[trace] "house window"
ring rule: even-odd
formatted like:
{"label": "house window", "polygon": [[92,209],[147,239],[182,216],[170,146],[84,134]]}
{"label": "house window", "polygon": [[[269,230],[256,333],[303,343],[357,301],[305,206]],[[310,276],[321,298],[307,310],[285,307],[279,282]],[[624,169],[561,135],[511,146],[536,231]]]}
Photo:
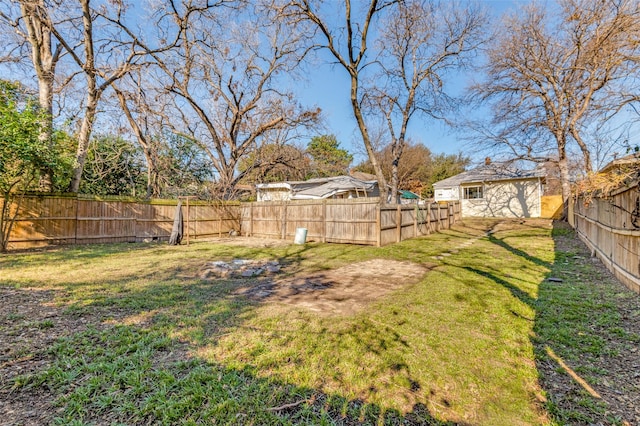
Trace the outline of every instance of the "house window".
{"label": "house window", "polygon": [[483,186],[479,185],[481,186],[476,186],[464,187],[464,199],[480,199],[484,198],[483,193]]}

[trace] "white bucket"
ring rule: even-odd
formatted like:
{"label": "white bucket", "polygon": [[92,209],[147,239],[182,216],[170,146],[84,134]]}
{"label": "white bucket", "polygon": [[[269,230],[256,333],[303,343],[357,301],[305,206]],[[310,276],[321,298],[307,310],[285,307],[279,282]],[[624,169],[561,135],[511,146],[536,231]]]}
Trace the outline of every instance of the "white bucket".
{"label": "white bucket", "polygon": [[297,228],[296,231],[294,241],[295,244],[305,244],[307,235],[307,229],[305,228]]}

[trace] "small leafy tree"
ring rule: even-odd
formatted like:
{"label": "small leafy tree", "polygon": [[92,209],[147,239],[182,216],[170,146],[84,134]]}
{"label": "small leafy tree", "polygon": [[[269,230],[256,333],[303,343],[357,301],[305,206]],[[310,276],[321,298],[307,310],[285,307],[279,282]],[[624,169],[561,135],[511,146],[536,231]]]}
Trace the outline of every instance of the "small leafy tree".
{"label": "small leafy tree", "polygon": [[470,158],[463,155],[461,152],[457,154],[438,154],[432,157],[431,164],[431,174],[427,182],[425,192],[422,194],[427,197],[433,197],[433,183],[464,172],[470,162]]}
{"label": "small leafy tree", "polygon": [[214,198],[219,189],[211,186],[214,179],[214,172],[211,167],[208,157],[202,148],[202,143],[188,135],[172,133],[167,133],[156,138],[157,145],[158,177],[160,189],[160,195],[171,197],[187,195],[197,195],[203,198]]}
{"label": "small leafy tree", "polygon": [[320,135],[312,138],[308,145],[307,152],[312,157],[311,173],[311,177],[326,177],[346,174],[354,156],[346,150],[340,147],[335,135]]}
{"label": "small leafy tree", "polygon": [[6,251],[9,238],[19,207],[20,202],[25,191],[36,188],[38,179],[42,170],[54,170],[57,166],[57,154],[51,150],[51,145],[41,143],[39,139],[41,125],[44,121],[36,99],[27,95],[19,84],[3,80],[0,80],[0,149],[0,194],[2,198],[0,221],[0,251]]}
{"label": "small leafy tree", "polygon": [[87,157],[80,186],[80,192],[97,195],[129,195],[134,197],[144,193],[144,160],[140,151],[136,145],[120,137],[109,135],[102,135],[92,139],[89,145]]}

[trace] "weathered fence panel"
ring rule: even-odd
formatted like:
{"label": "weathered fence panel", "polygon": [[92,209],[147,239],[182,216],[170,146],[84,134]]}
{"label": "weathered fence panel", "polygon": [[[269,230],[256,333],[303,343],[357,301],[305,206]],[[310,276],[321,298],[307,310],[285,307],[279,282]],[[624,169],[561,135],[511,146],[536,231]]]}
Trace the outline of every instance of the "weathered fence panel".
{"label": "weathered fence panel", "polygon": [[[37,195],[22,197],[19,201],[19,207],[9,240],[8,249],[19,249],[32,248],[52,244],[80,244],[126,242],[136,242],[152,240],[169,240],[177,204],[176,200],[129,201],[120,199],[101,199],[87,196]],[[238,204],[229,204],[192,201],[182,205],[182,210],[185,228],[185,237],[194,239],[228,234],[232,230],[238,231],[240,227]]]}
{"label": "weathered fence panel", "polygon": [[133,203],[128,203],[120,201],[109,201],[87,200],[77,199],[76,232],[75,243],[79,244],[102,243],[129,242],[135,242],[136,216],[136,212]]}
{"label": "weathered fence panel", "polygon": [[72,198],[56,198],[41,196],[34,197],[24,197],[20,199],[20,204],[13,204],[12,211],[15,216],[15,221],[9,241],[9,248],[24,248],[41,246],[49,244],[63,244],[75,242],[76,234],[77,203]]}
{"label": "weathered fence panel", "polygon": [[[383,246],[448,228],[460,218],[460,203],[452,204],[398,205],[380,206],[377,198],[349,200],[310,200],[306,201],[245,203],[241,205],[183,200],[182,211],[184,220],[185,238],[193,239],[226,235],[233,230],[249,236],[293,240],[298,228],[307,228],[307,240],[315,241]],[[169,240],[177,204],[177,200],[155,200],[144,202],[115,199],[101,199],[84,196],[39,195],[24,197],[21,202],[9,240],[8,249],[32,248],[50,244],[80,244]]]}
{"label": "weathered fence panel", "polygon": [[448,227],[460,218],[460,203],[415,205],[390,205],[380,206],[377,199],[371,199],[283,201],[243,203],[241,210],[241,228],[244,235],[267,238],[294,239],[297,228],[307,228],[307,241],[332,242],[383,246],[430,233]]}
{"label": "weathered fence panel", "polygon": [[372,245],[377,245],[377,205],[375,201],[365,200],[328,200],[326,205],[325,228],[326,242]]}
{"label": "weathered fence panel", "polygon": [[569,210],[571,216],[570,221],[580,237],[614,274],[617,278],[631,289],[640,293],[640,191],[639,181],[616,191],[606,198],[594,198],[587,204],[583,198],[578,197]]}

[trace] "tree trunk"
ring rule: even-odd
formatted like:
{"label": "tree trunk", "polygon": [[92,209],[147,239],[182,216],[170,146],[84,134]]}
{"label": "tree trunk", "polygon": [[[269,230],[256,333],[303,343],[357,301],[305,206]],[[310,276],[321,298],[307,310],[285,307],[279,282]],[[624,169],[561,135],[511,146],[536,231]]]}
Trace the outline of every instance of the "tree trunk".
{"label": "tree trunk", "polygon": [[[39,107],[44,114],[38,139],[41,144],[47,147],[47,150],[53,150],[52,137],[53,89],[55,70],[60,51],[52,47],[51,22],[43,0],[20,2],[21,13],[27,30],[27,39],[30,45],[32,61],[38,81],[39,95]],[[49,166],[43,166],[40,170],[39,190],[49,192],[53,190],[53,169]]]}
{"label": "tree trunk", "polygon": [[78,138],[78,143],[76,155],[76,160],[73,169],[72,178],[69,187],[69,192],[78,193],[88,150],[88,147],[92,131],[93,123],[95,118],[98,100],[98,96],[94,93],[89,95],[88,102]]}
{"label": "tree trunk", "polygon": [[[53,145],[52,131],[53,125],[52,121],[53,83],[53,75],[38,77],[39,97],[40,110],[44,113],[40,126],[40,131],[38,138],[41,145],[46,146],[48,152],[53,152]],[[39,189],[45,192],[51,192],[53,189],[54,172],[51,166],[47,165],[40,168]]]}
{"label": "tree trunk", "polygon": [[[81,180],[89,143],[95,118],[98,102],[102,94],[102,89],[97,89],[97,77],[95,67],[91,11],[89,4],[89,0],[81,0],[83,24],[83,33],[84,37],[83,41],[85,53],[85,62],[83,65],[80,60],[75,60],[84,70],[87,82],[87,103],[78,138],[78,144],[71,182],[70,181],[69,192],[78,193]],[[72,49],[67,49],[71,53]]]}
{"label": "tree trunk", "polygon": [[146,198],[151,198],[158,197],[160,193],[158,182],[158,173],[156,164],[155,159],[153,155],[148,148],[144,148],[143,150],[147,164],[147,179]]}
{"label": "tree trunk", "polygon": [[399,176],[398,163],[394,161],[392,165],[392,175],[390,189],[390,204],[397,204],[398,202]]}
{"label": "tree trunk", "polygon": [[564,211],[562,217],[563,221],[567,219],[568,209],[568,203],[571,202],[571,186],[569,168],[566,153],[566,140],[563,134],[555,134],[558,145],[558,166],[560,174]]}
{"label": "tree trunk", "polygon": [[358,124],[368,156],[377,178],[380,195],[380,201],[382,205],[388,202],[388,191],[386,179],[385,179],[380,165],[377,160],[362,113],[358,99],[358,77],[352,74],[351,79],[351,102],[354,114]]}
{"label": "tree trunk", "polygon": [[591,156],[589,148],[584,142],[581,137],[578,131],[575,127],[572,127],[570,131],[571,134],[579,146],[583,155],[584,167],[585,173],[589,174],[593,172],[591,161]]}

